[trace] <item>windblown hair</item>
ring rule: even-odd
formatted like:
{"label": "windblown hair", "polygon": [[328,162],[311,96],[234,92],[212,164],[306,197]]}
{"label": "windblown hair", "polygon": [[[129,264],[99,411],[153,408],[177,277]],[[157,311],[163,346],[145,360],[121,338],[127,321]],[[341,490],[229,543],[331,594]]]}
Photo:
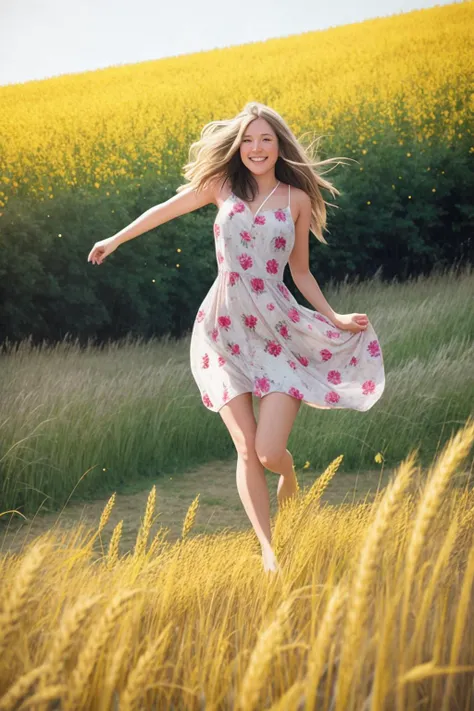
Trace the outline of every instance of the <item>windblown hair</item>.
{"label": "windblown hair", "polygon": [[212,121],[203,127],[200,140],[192,143],[189,149],[189,161],[184,167],[183,175],[189,182],[178,187],[177,193],[189,188],[198,190],[207,188],[210,183],[219,182],[223,185],[228,180],[234,194],[245,201],[252,202],[258,193],[258,185],[252,174],[241,161],[240,154],[240,143],[250,123],[257,118],[262,117],[271,125],[278,139],[279,155],[275,165],[275,175],[278,180],[304,190],[310,198],[312,206],[310,229],[320,242],[328,244],[321,233],[326,227],[326,205],[334,206],[330,203],[326,203],[321,193],[322,188],[327,189],[334,197],[341,194],[329,181],[323,178],[319,172],[319,167],[346,159],[332,158],[318,162],[312,152],[313,141],[308,148],[303,147],[280,115],[273,109],[258,102],[253,101],[247,103],[241,112],[231,119]]}

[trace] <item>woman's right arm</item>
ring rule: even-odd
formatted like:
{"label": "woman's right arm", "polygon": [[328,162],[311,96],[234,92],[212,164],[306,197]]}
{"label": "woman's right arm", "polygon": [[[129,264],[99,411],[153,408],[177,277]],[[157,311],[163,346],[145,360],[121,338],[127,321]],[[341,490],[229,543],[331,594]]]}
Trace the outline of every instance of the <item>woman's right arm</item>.
{"label": "woman's right arm", "polygon": [[198,192],[194,189],[184,190],[166,201],[151,208],[145,212],[127,226],[111,237],[95,243],[88,256],[88,260],[98,265],[121,244],[177,217],[188,213],[200,208],[212,202],[216,204],[216,187],[214,182],[205,189]]}

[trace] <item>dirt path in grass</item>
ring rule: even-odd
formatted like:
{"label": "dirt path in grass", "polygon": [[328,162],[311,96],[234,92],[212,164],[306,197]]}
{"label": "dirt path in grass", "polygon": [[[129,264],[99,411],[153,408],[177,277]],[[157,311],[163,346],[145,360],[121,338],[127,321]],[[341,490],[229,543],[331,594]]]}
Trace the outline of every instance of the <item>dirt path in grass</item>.
{"label": "dirt path in grass", "polygon": [[[108,545],[114,526],[123,519],[123,526],[120,547],[121,555],[134,548],[137,533],[144,515],[148,496],[152,486],[156,485],[155,521],[151,529],[149,541],[161,525],[169,529],[168,541],[174,541],[180,536],[184,519],[189,506],[199,492],[200,496],[193,533],[214,533],[220,530],[248,530],[251,526],[238,495],[235,479],[236,460],[210,462],[190,472],[158,476],[155,480],[150,479],[145,488],[135,493],[117,493],[115,503],[108,522],[101,536],[104,547]],[[108,496],[85,502],[69,502],[62,513],[40,513],[35,516],[30,515],[25,522],[19,515],[7,515],[0,519],[0,554],[8,552],[19,552],[24,545],[49,529],[58,522],[62,530],[73,528],[79,523],[96,530],[102,511],[109,500]],[[377,470],[360,473],[345,473],[337,472],[323,494],[322,501],[331,505],[372,500],[378,489],[384,489],[395,470]],[[276,495],[278,476],[267,471],[266,476],[270,493],[271,515],[275,515],[278,508]],[[301,489],[310,486],[323,471],[297,469],[297,476]],[[471,477],[467,471],[456,475],[457,485],[462,486],[468,479],[472,488]],[[419,476],[424,481],[428,472],[424,469]]]}
{"label": "dirt path in grass", "polygon": [[[147,499],[152,486],[156,485],[156,520],[151,530],[151,537],[161,525],[170,529],[168,540],[172,541],[179,537],[187,510],[194,498],[199,493],[199,505],[193,529],[193,533],[209,533],[224,529],[245,530],[251,526],[241,503],[235,483],[235,460],[209,463],[191,472],[169,475],[160,475],[155,481],[151,480],[145,489],[136,493],[117,493],[115,504],[102,537],[104,546],[108,544],[114,526],[123,518],[123,526],[120,550],[122,554],[133,548],[139,526],[144,515]],[[62,513],[39,513],[25,521],[18,515],[4,516],[0,528],[0,553],[19,552],[25,544],[52,527],[58,520],[62,529],[69,529],[80,522],[91,528],[96,528],[109,496],[85,502],[70,502]],[[384,472],[381,478],[380,470],[358,474],[337,473],[325,491],[322,500],[334,505],[364,499],[371,500],[375,494],[378,486],[385,487],[391,472]],[[272,516],[277,512],[277,500],[276,496],[278,476],[266,471],[270,494]],[[302,488],[311,484],[322,472],[315,472],[311,468],[297,471],[299,484]]]}

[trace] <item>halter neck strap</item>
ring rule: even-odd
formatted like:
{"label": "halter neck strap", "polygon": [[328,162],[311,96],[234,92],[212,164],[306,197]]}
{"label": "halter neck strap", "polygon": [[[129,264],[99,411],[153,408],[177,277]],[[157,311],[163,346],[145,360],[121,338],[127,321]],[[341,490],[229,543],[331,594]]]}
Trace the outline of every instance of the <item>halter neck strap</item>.
{"label": "halter neck strap", "polygon": [[280,184],[280,181],[278,181],[276,186],[274,188],[265,199],[254,214],[254,219],[258,213],[261,209],[265,203],[271,196],[273,194]]}

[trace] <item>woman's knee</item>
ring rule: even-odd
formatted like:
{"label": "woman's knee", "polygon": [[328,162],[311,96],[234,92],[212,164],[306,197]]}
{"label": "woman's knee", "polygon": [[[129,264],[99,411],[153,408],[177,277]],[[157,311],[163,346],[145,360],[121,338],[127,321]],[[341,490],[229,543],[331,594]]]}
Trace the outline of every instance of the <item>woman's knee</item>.
{"label": "woman's knee", "polygon": [[258,459],[255,448],[255,436],[249,435],[247,436],[242,436],[240,439],[239,437],[237,442],[234,442],[238,456],[244,461],[253,461]]}
{"label": "woman's knee", "polygon": [[272,441],[263,442],[256,439],[255,446],[256,455],[263,466],[271,470],[278,469],[287,452],[286,447],[282,447],[278,442]]}
{"label": "woman's knee", "polygon": [[250,393],[246,393],[237,397],[226,406],[220,410],[221,416],[230,434],[239,457],[247,461],[256,458],[255,445],[255,441],[257,425],[252,407],[251,397]]}

